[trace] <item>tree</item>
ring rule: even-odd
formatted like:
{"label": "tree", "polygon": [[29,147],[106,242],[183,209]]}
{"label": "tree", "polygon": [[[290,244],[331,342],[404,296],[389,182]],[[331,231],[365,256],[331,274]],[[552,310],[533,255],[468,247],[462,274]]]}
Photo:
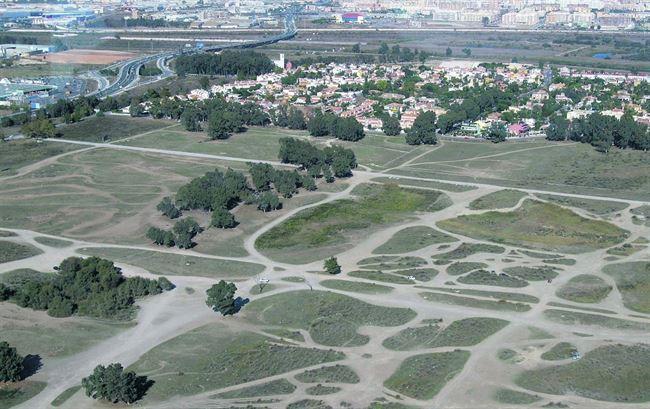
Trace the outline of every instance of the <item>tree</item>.
{"label": "tree", "polygon": [[207,295],[206,304],[216,312],[218,312],[225,316],[235,314],[238,310],[234,296],[237,290],[237,289],[234,283],[227,283],[222,279],[220,282],[209,288],[206,292]]}
{"label": "tree", "polygon": [[391,116],[385,116],[382,120],[382,129],[385,134],[389,136],[398,136],[401,132],[401,126],[399,121],[397,117]]}
{"label": "tree", "polygon": [[4,283],[0,283],[0,302],[5,301],[12,297],[14,294],[14,290],[5,284]]}
{"label": "tree", "polygon": [[304,114],[300,110],[295,108],[291,108],[288,113],[287,124],[288,128],[296,130],[303,130],[307,128],[307,125]]}
{"label": "tree", "polygon": [[0,382],[15,382],[21,380],[21,374],[24,368],[23,365],[24,358],[18,354],[16,348],[12,347],[5,341],[0,341]]}
{"label": "tree", "polygon": [[330,134],[330,124],[326,115],[319,111],[308,121],[307,128],[311,136],[318,137],[326,136]]}
{"label": "tree", "polygon": [[258,204],[257,208],[261,211],[266,212],[274,210],[281,208],[282,204],[277,195],[271,192],[264,192],[258,196]]}
{"label": "tree", "polygon": [[436,116],[434,112],[428,111],[422,113],[417,117],[412,126],[407,132],[405,139],[407,144],[411,145],[430,144],[437,144],[436,127]]}
{"label": "tree", "polygon": [[36,119],[29,122],[22,126],[21,131],[26,136],[30,138],[50,138],[56,136],[56,128],[52,121],[48,119]]}
{"label": "tree", "polygon": [[201,127],[200,123],[201,119],[201,114],[200,110],[193,106],[188,106],[183,112],[180,117],[181,123],[185,130],[192,132],[197,132],[201,131]]}
{"label": "tree", "polygon": [[445,52],[445,54],[447,57],[451,57],[453,53],[453,50],[449,47],[448,46]]}
{"label": "tree", "polygon": [[131,117],[139,117],[143,116],[145,111],[143,106],[136,100],[134,99],[129,108],[129,113]]}
{"label": "tree", "polygon": [[466,57],[470,57],[472,53],[472,50],[469,48],[465,48],[461,51],[465,54]]}
{"label": "tree", "polygon": [[364,138],[365,134],[364,133],[363,126],[358,122],[356,118],[352,117],[345,118],[338,118],[336,122],[334,134],[335,137],[340,140],[356,142]]}
{"label": "tree", "polygon": [[211,222],[211,226],[219,228],[227,229],[236,227],[237,223],[234,216],[226,209],[222,207],[214,209],[212,213]]}
{"label": "tree", "polygon": [[502,142],[506,140],[508,132],[506,128],[502,123],[494,122],[490,127],[486,136],[486,139],[492,141],[490,142],[497,143]]}
{"label": "tree", "polygon": [[275,169],[270,164],[264,163],[248,163],[249,171],[253,183],[253,187],[258,191],[264,191],[269,190],[271,181],[272,182]]}
{"label": "tree", "polygon": [[208,125],[208,136],[212,139],[227,139],[234,132],[240,132],[243,126],[242,118],[237,113],[230,111],[213,111],[209,118]]}
{"label": "tree", "polygon": [[173,232],[164,230],[153,226],[147,230],[146,237],[153,241],[156,245],[163,245],[169,247],[173,247],[175,244],[175,237]]}
{"label": "tree", "polygon": [[386,55],[389,53],[389,47],[387,43],[382,41],[378,50],[379,54]]}
{"label": "tree", "polygon": [[128,404],[130,404],[140,399],[143,395],[145,390],[150,384],[145,376],[137,376],[133,371],[125,372],[120,363],[114,363],[107,366],[99,365],[95,368],[92,374],[87,377],[82,379],[82,386],[85,390],[86,396],[96,399],[106,400],[112,403],[122,402]]}
{"label": "tree", "polygon": [[352,47],[351,51],[354,53],[360,53],[361,51],[360,45],[359,43],[355,43]]}
{"label": "tree", "polygon": [[483,16],[481,22],[482,20],[482,24],[485,28],[486,27],[488,26],[490,22],[490,18],[487,16]]}
{"label": "tree", "polygon": [[337,261],[336,257],[331,257],[327,259],[326,259],[324,263],[324,267],[325,271],[329,274],[336,275],[341,273],[341,268]]}
{"label": "tree", "polygon": [[551,118],[550,123],[546,131],[546,139],[553,141],[563,141],[568,138],[569,126],[569,122],[562,116],[558,115]]}
{"label": "tree", "polygon": [[179,221],[174,225],[173,230],[176,236],[176,244],[179,248],[183,248],[187,249],[192,247],[195,244],[191,241],[196,235],[202,231],[202,230],[198,223],[192,218],[188,217]]}
{"label": "tree", "polygon": [[157,206],[157,210],[169,218],[174,219],[180,217],[182,213],[173,203],[170,197],[164,197],[161,202]]}

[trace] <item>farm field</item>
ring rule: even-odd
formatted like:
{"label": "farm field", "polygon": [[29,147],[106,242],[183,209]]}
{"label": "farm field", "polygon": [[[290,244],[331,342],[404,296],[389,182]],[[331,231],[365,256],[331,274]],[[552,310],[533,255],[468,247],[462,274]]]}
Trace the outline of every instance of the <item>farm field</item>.
{"label": "farm field", "polygon": [[[369,133],[360,143],[342,143],[354,151],[360,166],[330,185],[318,179],[316,191],[301,189],[290,198],[281,197],[282,209],[264,212],[249,203],[231,208],[239,224],[229,229],[210,227],[210,211],[184,209],[180,219],[192,216],[202,228],[190,249],[154,244],[145,234],[150,225],[169,229],[176,223],[155,208],[164,196],[173,196],[189,181],[214,169],[248,171],[248,161],[278,162],[279,139],[287,135],[307,140],[307,133],[255,127],[224,141],[208,141],[205,133],[187,133],[176,123],[108,116],[61,127],[65,138],[91,142],[107,141],[100,146],[47,141],[30,148],[23,159],[0,153],[8,170],[0,178],[0,284],[16,290],[31,280],[45,283],[53,279],[57,267],[65,258],[97,256],[115,262],[125,277],[168,278],[174,289],[136,299],[136,315],[128,322],[73,314],[61,319],[20,305],[16,297],[0,302],[0,339],[16,346],[20,354],[38,357],[41,367],[10,389],[0,385],[0,408],[106,409],[109,404],[89,399],[80,385],[96,365],[117,362],[154,382],[136,406],[149,409],[208,408],[493,409],[510,408],[645,409],[650,401],[647,367],[650,359],[649,226],[645,221],[650,161],[635,152],[613,151],[606,156],[581,145],[540,142],[481,144],[445,140],[434,146],[408,146],[402,138]],[[206,291],[222,279],[235,284],[239,312],[223,317],[206,305]],[[327,270],[323,261],[334,256],[341,272]],[[319,147],[342,142],[310,138]]]}

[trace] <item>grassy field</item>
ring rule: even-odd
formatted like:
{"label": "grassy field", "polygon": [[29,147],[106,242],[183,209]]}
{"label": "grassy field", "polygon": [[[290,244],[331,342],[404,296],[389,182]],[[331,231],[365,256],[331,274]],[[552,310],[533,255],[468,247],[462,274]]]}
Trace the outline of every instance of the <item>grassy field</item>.
{"label": "grassy field", "polygon": [[51,403],[52,406],[57,407],[61,406],[81,389],[81,385],[76,385],[78,386],[74,386],[67,389],[54,399]]}
{"label": "grassy field", "polygon": [[457,262],[450,264],[447,268],[447,274],[455,276],[462,275],[474,270],[483,269],[488,267],[488,265],[484,263],[476,262]]}
{"label": "grassy field", "polygon": [[578,351],[576,347],[572,344],[567,342],[561,342],[556,344],[550,349],[542,354],[541,357],[544,360],[552,361],[568,359],[572,357],[572,354]]}
{"label": "grassy field", "polygon": [[111,115],[107,115],[103,117],[90,117],[80,122],[67,125],[57,128],[61,135],[61,138],[66,139],[95,142],[106,142],[113,141],[145,133],[154,131],[171,126],[178,126],[177,122],[144,118],[133,118],[129,116]]}
{"label": "grassy field", "polygon": [[43,311],[35,311],[27,309],[6,302],[0,304],[0,331],[2,339],[17,347],[19,353],[23,355],[32,354],[39,354],[44,360],[72,355],[86,349],[119,333],[131,327],[134,323],[119,323],[80,317],[76,317],[52,319]]}
{"label": "grassy field", "polygon": [[301,368],[343,359],[344,354],[330,350],[303,348],[276,343],[270,343],[270,339],[258,334],[245,332],[233,333],[226,327],[218,324],[210,324],[178,336],[157,346],[146,353],[128,369],[147,376],[156,382],[148,392],[145,401],[161,401],[176,395],[186,396],[261,379]]}
{"label": "grassy field", "polygon": [[417,268],[415,269],[399,270],[391,271],[392,274],[396,274],[404,276],[412,276],[416,281],[425,282],[431,281],[438,273],[437,269],[429,268]]}
{"label": "grassy field", "polygon": [[5,263],[9,262],[23,259],[35,256],[42,253],[39,249],[30,245],[1,240],[0,241],[0,263]]}
{"label": "grassy field", "polygon": [[499,403],[511,405],[528,405],[540,401],[542,398],[536,395],[532,395],[527,393],[504,388],[500,388],[495,392],[494,396],[494,400]]}
{"label": "grassy field", "polygon": [[603,216],[619,212],[629,207],[627,204],[619,202],[584,199],[553,195],[548,195],[538,194],[537,196],[541,199],[555,203],[564,206],[579,208],[593,214]]}
{"label": "grassy field", "polygon": [[336,365],[326,366],[316,369],[308,370],[295,376],[295,379],[304,383],[343,383],[354,384],[359,383],[360,379],[356,372],[347,366],[343,365],[337,364]]}
{"label": "grassy field", "polygon": [[526,200],[521,207],[511,212],[489,212],[478,215],[460,216],[456,218],[441,221],[437,223],[438,227],[458,234],[462,234],[476,239],[492,241],[498,243],[544,250],[571,253],[577,253],[593,251],[597,249],[609,247],[620,243],[627,237],[628,233],[614,225],[603,221],[585,219],[569,210],[555,205],[531,200]]}
{"label": "grassy field", "polygon": [[418,286],[418,288],[428,289],[447,293],[463,295],[468,295],[494,299],[529,303],[537,303],[540,301],[537,297],[526,294],[518,293],[494,291],[488,291],[482,290],[438,287]]}
{"label": "grassy field", "polygon": [[57,248],[63,248],[71,246],[73,244],[71,241],[41,236],[39,236],[34,238],[35,241],[41,244],[52,247]]}
{"label": "grassy field", "polygon": [[278,160],[280,138],[288,136],[304,135],[293,131],[275,128],[263,128],[253,127],[242,133],[233,135],[227,140],[210,140],[205,132],[186,132],[180,126],[163,130],[120,143],[125,145],[161,149],[235,157],[248,159],[269,160],[274,161]]}
{"label": "grassy field", "polygon": [[330,289],[344,291],[354,292],[368,294],[383,294],[388,293],[394,290],[393,287],[372,283],[359,282],[353,281],[334,279],[320,281],[322,286]]}
{"label": "grassy field", "polygon": [[290,263],[303,263],[315,261],[335,254],[349,247],[350,241],[354,238],[366,237],[378,228],[408,218],[410,213],[417,212],[437,211],[449,205],[449,198],[440,192],[400,188],[394,185],[361,185],[352,192],[358,196],[358,200],[339,200],[304,210],[263,234],[256,240],[256,247],[270,257]]}
{"label": "grassy field", "polygon": [[396,177],[390,176],[392,177],[380,177],[371,179],[372,182],[385,183],[395,183],[405,187],[415,187],[426,188],[451,192],[464,192],[477,189],[477,187],[465,185],[432,181],[416,180]]}
{"label": "grassy field", "polygon": [[180,254],[165,253],[153,251],[115,248],[84,248],[79,250],[83,254],[97,256],[109,259],[115,262],[129,264],[143,268],[154,274],[171,276],[176,275],[188,275],[222,279],[220,278],[240,279],[247,278],[260,273],[265,269],[263,265],[245,262],[197,257]]}
{"label": "grassy field", "polygon": [[324,401],[320,400],[308,399],[304,399],[291,403],[286,406],[286,409],[334,409],[329,405]]}
{"label": "grassy field", "polygon": [[471,202],[468,207],[473,210],[488,210],[514,207],[523,197],[527,196],[527,194],[518,190],[506,189],[485,195]]}
{"label": "grassy field", "polygon": [[553,267],[549,266],[540,266],[534,267],[520,266],[515,267],[510,267],[504,268],[504,272],[508,274],[523,280],[530,281],[544,281],[556,278],[559,274],[557,269]]}
{"label": "grassy field", "polygon": [[395,373],[384,382],[384,386],[396,392],[415,399],[430,399],[436,395],[445,385],[449,381],[461,370],[470,356],[470,352],[457,350],[458,351],[417,355],[405,359]]}
{"label": "grassy field", "polygon": [[581,303],[597,303],[606,298],[613,288],[600,277],[592,275],[583,274],[571,278],[569,281],[557,290],[556,295],[561,298],[571,301]]}
{"label": "grassy field", "polygon": [[280,395],[293,393],[296,389],[295,385],[285,379],[281,379],[272,381],[258,385],[243,388],[228,392],[218,393],[216,397],[224,399],[247,398]]}
{"label": "grassy field", "polygon": [[371,257],[360,260],[357,264],[365,269],[394,270],[408,268],[414,268],[425,265],[427,264],[426,260],[422,258],[414,256],[404,256],[400,257],[394,256],[374,256],[376,257]]}
{"label": "grassy field", "polygon": [[400,175],[470,182],[480,182],[515,188],[522,187],[568,193],[577,193],[643,200],[650,200],[650,159],[644,151],[614,150],[605,155],[601,154],[588,144],[557,144],[546,142],[519,144],[474,144],[445,142],[444,146],[419,159],[416,164],[391,172]]}
{"label": "grassy field", "polygon": [[516,383],[520,386],[533,391],[558,395],[571,394],[602,401],[627,403],[650,402],[650,346],[639,344],[637,345],[609,345],[600,347],[585,354],[583,358],[569,364],[554,366],[526,371],[516,378]]}
{"label": "grassy field", "polygon": [[0,409],[7,409],[18,405],[32,398],[42,391],[47,384],[43,382],[27,381],[21,381],[21,382],[14,384],[9,383],[0,385]]}
{"label": "grassy field", "polygon": [[347,273],[350,277],[361,278],[369,280],[382,282],[386,283],[397,284],[413,284],[413,282],[405,277],[381,272],[382,271],[362,270]]}
{"label": "grassy field", "polygon": [[650,226],[650,205],[644,205],[635,208],[631,210],[634,224],[645,224],[645,226]]}
{"label": "grassy field", "polygon": [[382,345],[388,349],[402,351],[413,350],[426,348],[449,347],[471,346],[476,345],[505,327],[509,321],[491,318],[465,318],[467,319],[458,320],[445,327],[441,327],[437,325],[430,325],[422,327],[413,327],[404,329],[397,334],[384,340]]}
{"label": "grassy field", "polygon": [[544,316],[552,321],[571,326],[579,325],[594,326],[598,326],[606,328],[621,330],[642,331],[648,331],[650,328],[650,324],[643,322],[631,321],[617,318],[594,314],[571,311],[552,309],[544,310]]}
{"label": "grassy field", "polygon": [[449,243],[458,241],[457,239],[427,226],[417,226],[406,228],[397,232],[385,243],[373,250],[373,254],[400,254],[412,252],[436,244]]}
{"label": "grassy field", "polygon": [[485,270],[477,270],[458,278],[458,282],[465,284],[482,285],[516,288],[521,288],[527,286],[528,282],[524,280],[506,275],[502,275]]}
{"label": "grassy field", "polygon": [[305,389],[305,392],[309,395],[317,396],[326,395],[332,394],[341,391],[341,388],[333,386],[315,385],[316,386],[312,386]]}
{"label": "grassy field", "polygon": [[149,240],[144,237],[149,222],[164,223],[165,219],[155,210],[155,206],[162,197],[174,192],[191,177],[196,177],[216,167],[232,166],[238,169],[245,164],[172,158],[138,153],[105,149],[96,149],[73,154],[56,163],[48,165],[30,174],[0,184],[0,225],[15,228],[23,228],[49,234],[83,238],[87,240],[125,244],[148,244]]}
{"label": "grassy field", "polygon": [[7,142],[0,142],[0,176],[8,176],[16,174],[17,170],[23,167],[60,154],[80,149],[80,147],[72,145],[52,143],[38,142],[34,140],[18,140]]}
{"label": "grassy field", "polygon": [[623,303],[626,308],[637,312],[646,313],[650,313],[650,262],[633,262],[629,263],[612,264],[605,267],[603,271],[614,279],[617,287],[623,298]]}
{"label": "grassy field", "polygon": [[283,293],[252,301],[244,310],[245,318],[254,323],[283,326],[289,328],[308,330],[314,340],[320,344],[330,346],[357,346],[366,344],[369,340],[367,336],[358,334],[357,330],[360,326],[367,325],[385,327],[401,325],[416,317],[412,310],[405,308],[388,308],[366,303],[351,297],[329,292],[304,290]]}
{"label": "grassy field", "polygon": [[502,254],[505,250],[503,247],[487,244],[462,243],[458,247],[448,252],[432,256],[434,259],[447,260],[463,259],[479,253],[483,253]]}
{"label": "grassy field", "polygon": [[493,310],[502,311],[525,312],[531,309],[529,305],[517,302],[515,303],[506,301],[501,299],[496,301],[453,295],[428,292],[418,294],[424,299],[428,301],[451,305],[467,306],[472,308]]}

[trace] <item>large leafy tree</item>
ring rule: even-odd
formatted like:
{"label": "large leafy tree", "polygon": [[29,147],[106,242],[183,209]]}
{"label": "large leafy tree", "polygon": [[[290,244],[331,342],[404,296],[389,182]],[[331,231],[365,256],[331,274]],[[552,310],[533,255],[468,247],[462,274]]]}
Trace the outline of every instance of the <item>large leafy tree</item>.
{"label": "large leafy tree", "polygon": [[325,271],[329,274],[336,275],[341,273],[341,267],[335,257],[331,257],[327,259],[326,259],[324,263],[324,267]]}
{"label": "large leafy tree", "polygon": [[436,116],[434,112],[428,111],[422,113],[417,117],[412,126],[407,132],[406,137],[406,142],[410,145],[433,144],[437,144],[436,127]]}
{"label": "large leafy tree", "polygon": [[491,142],[496,143],[502,142],[506,140],[508,132],[505,126],[502,124],[495,122],[490,127],[487,132],[486,139],[490,140]]}
{"label": "large leafy tree", "polygon": [[131,371],[125,372],[120,363],[114,363],[107,366],[99,365],[95,368],[92,374],[87,377],[82,379],[82,387],[85,389],[86,395],[94,399],[106,400],[112,403],[116,403],[120,402],[130,404],[141,398],[147,383],[146,377],[140,377]]}
{"label": "large leafy tree", "polygon": [[2,341],[0,344],[0,382],[15,382],[21,380],[21,373],[23,370],[23,362],[24,358],[18,354],[15,348],[10,346],[7,342]]}
{"label": "large leafy tree", "polygon": [[220,282],[214,285],[206,291],[207,297],[206,304],[216,312],[218,312],[225,316],[226,315],[234,315],[238,310],[234,296],[237,290],[237,289],[234,283],[228,283],[222,280]]}
{"label": "large leafy tree", "polygon": [[400,134],[401,130],[400,122],[397,117],[393,116],[385,116],[382,121],[382,129],[385,134],[389,136],[395,136]]}

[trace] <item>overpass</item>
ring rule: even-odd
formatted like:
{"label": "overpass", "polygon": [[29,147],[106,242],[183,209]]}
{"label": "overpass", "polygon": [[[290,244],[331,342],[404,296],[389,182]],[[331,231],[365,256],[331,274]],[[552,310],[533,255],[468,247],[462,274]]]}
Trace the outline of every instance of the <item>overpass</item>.
{"label": "overpass", "polygon": [[201,52],[217,52],[229,49],[245,49],[263,46],[294,38],[297,33],[295,22],[294,14],[291,12],[286,15],[284,25],[286,29],[280,34],[234,45],[226,45],[207,47],[193,47],[185,50],[166,52],[140,57],[121,63],[116,80],[112,83],[88,95],[101,98],[116,95],[132,87],[139,80],[139,70],[144,65],[156,61],[158,67],[162,69],[164,75],[169,75],[171,71],[165,67],[168,61],[181,55],[189,55]]}

